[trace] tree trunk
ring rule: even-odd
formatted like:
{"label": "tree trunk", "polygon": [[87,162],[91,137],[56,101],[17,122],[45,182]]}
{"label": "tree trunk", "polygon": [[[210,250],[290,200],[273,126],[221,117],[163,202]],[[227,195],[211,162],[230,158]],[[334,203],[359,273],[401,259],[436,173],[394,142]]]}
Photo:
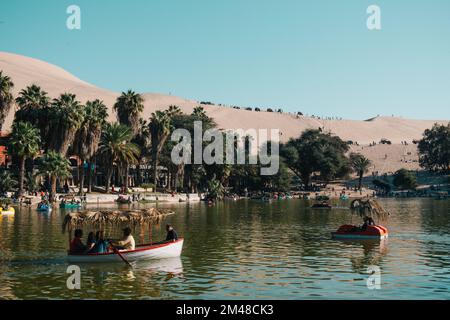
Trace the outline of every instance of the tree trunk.
{"label": "tree trunk", "polygon": [[128,190],[129,178],[128,180],[129,176],[129,166],[130,165],[126,164],[124,170],[124,174],[125,178],[124,185],[125,192],[126,194]]}
{"label": "tree trunk", "polygon": [[359,190],[363,189],[362,188],[362,185],[363,173],[360,172],[359,175],[359,182],[358,187],[359,185]]}
{"label": "tree trunk", "polygon": [[136,178],[137,182],[136,180],[136,185],[139,186],[142,184],[142,176],[140,167],[141,165],[142,159],[139,158],[138,162],[136,166]]}
{"label": "tree trunk", "polygon": [[302,180],[305,186],[305,189],[308,190],[309,190],[310,180],[310,176],[309,174],[306,174],[302,175]]}
{"label": "tree trunk", "polygon": [[19,160],[19,189],[18,194],[20,198],[23,194],[24,190],[24,183],[25,165],[25,157],[21,157]]}
{"label": "tree trunk", "polygon": [[108,193],[109,193],[110,183],[112,176],[112,168],[110,167],[108,167],[106,176],[105,187],[105,192]]}
{"label": "tree trunk", "polygon": [[52,177],[51,175],[51,185],[50,200],[51,202],[55,202],[54,201],[56,197],[57,181],[57,177],[53,175]]}
{"label": "tree trunk", "polygon": [[88,188],[87,192],[90,193],[92,190],[92,162],[89,161],[88,164],[87,179],[88,177]]}
{"label": "tree trunk", "polygon": [[158,162],[155,158],[154,163],[154,169],[153,167],[154,171],[154,193],[156,193],[157,185],[157,180],[158,182],[157,175],[157,171],[158,173],[157,166]]}
{"label": "tree trunk", "polygon": [[84,191],[84,181],[85,177],[84,168],[84,160],[82,159],[80,159],[81,163],[79,167],[78,173],[79,179],[79,195],[82,196]]}

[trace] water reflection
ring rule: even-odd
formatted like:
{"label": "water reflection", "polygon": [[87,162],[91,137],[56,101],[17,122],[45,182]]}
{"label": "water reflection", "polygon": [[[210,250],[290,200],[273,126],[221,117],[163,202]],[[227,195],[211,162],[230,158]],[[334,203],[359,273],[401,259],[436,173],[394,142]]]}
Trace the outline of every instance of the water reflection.
{"label": "water reflection", "polygon": [[[229,201],[210,207],[199,203],[161,205],[177,212],[162,223],[170,222],[185,239],[182,257],[173,260],[137,261],[131,269],[124,264],[82,264],[82,291],[70,291],[66,286],[67,278],[65,256],[67,248],[67,235],[61,234],[61,225],[65,212],[56,209],[49,215],[43,215],[29,209],[17,210],[13,219],[4,216],[0,222],[0,245],[3,250],[0,254],[0,298],[25,298],[66,299],[70,298],[107,299],[206,299],[210,298],[221,299],[240,298],[247,299],[284,298],[288,299],[313,298],[448,298],[450,265],[450,221],[448,201],[436,203],[429,199],[408,199],[404,200],[382,199],[382,204],[393,213],[386,226],[390,232],[389,239],[381,241],[332,240],[330,233],[351,219],[350,211],[343,209],[327,211],[310,210],[308,202],[298,200],[276,201],[269,203],[250,201]],[[383,276],[382,291],[369,291],[366,286],[367,269],[369,265],[380,266]],[[165,237],[163,228],[154,228],[153,241]],[[346,203],[335,203],[343,208]]]}
{"label": "water reflection", "polygon": [[352,240],[338,239],[342,244],[349,247],[352,253],[350,260],[352,265],[352,268],[355,273],[363,274],[367,272],[367,268],[370,266],[378,266],[382,265],[383,257],[388,254],[388,238],[378,240],[373,239],[357,240]]}

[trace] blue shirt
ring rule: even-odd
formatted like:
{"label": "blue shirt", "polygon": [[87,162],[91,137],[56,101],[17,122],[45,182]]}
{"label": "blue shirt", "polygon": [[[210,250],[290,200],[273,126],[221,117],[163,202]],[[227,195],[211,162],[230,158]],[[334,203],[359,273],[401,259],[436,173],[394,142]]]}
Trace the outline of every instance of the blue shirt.
{"label": "blue shirt", "polygon": [[92,251],[92,253],[106,253],[107,251],[108,245],[108,241],[104,240],[100,240],[102,241],[97,241]]}

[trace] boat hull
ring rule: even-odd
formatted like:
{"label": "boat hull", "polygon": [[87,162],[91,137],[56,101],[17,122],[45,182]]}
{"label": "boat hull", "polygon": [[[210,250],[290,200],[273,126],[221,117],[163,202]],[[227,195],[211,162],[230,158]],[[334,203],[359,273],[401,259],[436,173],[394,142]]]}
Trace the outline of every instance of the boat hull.
{"label": "boat hull", "polygon": [[338,239],[386,239],[388,236],[388,231],[385,227],[381,226],[368,226],[366,230],[362,231],[360,230],[354,231],[357,226],[351,225],[344,225],[339,228],[337,232],[332,232],[332,237]]}
{"label": "boat hull", "polygon": [[9,210],[4,210],[0,211],[0,215],[14,215],[15,213],[15,212],[14,208],[10,208]]}
{"label": "boat hull", "polygon": [[312,204],[311,209],[332,209],[332,206],[330,205],[313,205]]}
{"label": "boat hull", "polygon": [[[176,241],[158,244],[137,246],[135,250],[131,251],[121,251],[121,255],[130,262],[141,260],[154,260],[178,257],[181,255],[184,239],[180,239]],[[111,253],[92,254],[82,255],[68,255],[66,260],[70,263],[94,263],[117,262],[123,262],[119,255],[113,252]]]}

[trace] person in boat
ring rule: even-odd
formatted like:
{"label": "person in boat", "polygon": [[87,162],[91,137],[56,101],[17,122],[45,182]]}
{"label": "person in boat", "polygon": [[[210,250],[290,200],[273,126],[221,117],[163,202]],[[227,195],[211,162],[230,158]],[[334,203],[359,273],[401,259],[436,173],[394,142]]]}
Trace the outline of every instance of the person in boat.
{"label": "person in boat", "polygon": [[115,248],[119,250],[135,250],[135,240],[131,233],[133,233],[132,232],[131,228],[127,227],[123,229],[123,236],[122,240],[117,241],[113,240],[112,243]]}
{"label": "person in boat", "polygon": [[89,252],[94,253],[104,253],[108,252],[109,243],[108,242],[105,238],[104,240],[104,232],[102,231],[97,231],[96,233],[95,240],[95,244],[94,248]]}
{"label": "person in boat", "polygon": [[363,225],[361,226],[361,230],[364,231],[366,230],[368,226],[374,226],[375,224],[375,222],[372,217],[368,216],[365,216],[363,219]]}
{"label": "person in boat", "polygon": [[166,227],[167,234],[166,239],[166,241],[171,241],[173,242],[178,240],[178,235],[177,233],[172,226],[173,225],[167,224]]}
{"label": "person in boat", "polygon": [[76,229],[74,235],[74,237],[70,243],[70,250],[69,248],[70,254],[81,254],[85,253],[86,249],[87,249],[86,245],[84,245],[82,241],[83,231],[80,229]]}
{"label": "person in boat", "polygon": [[93,250],[96,244],[96,240],[95,237],[94,232],[89,232],[86,244],[87,250],[86,248],[87,253],[92,253]]}

